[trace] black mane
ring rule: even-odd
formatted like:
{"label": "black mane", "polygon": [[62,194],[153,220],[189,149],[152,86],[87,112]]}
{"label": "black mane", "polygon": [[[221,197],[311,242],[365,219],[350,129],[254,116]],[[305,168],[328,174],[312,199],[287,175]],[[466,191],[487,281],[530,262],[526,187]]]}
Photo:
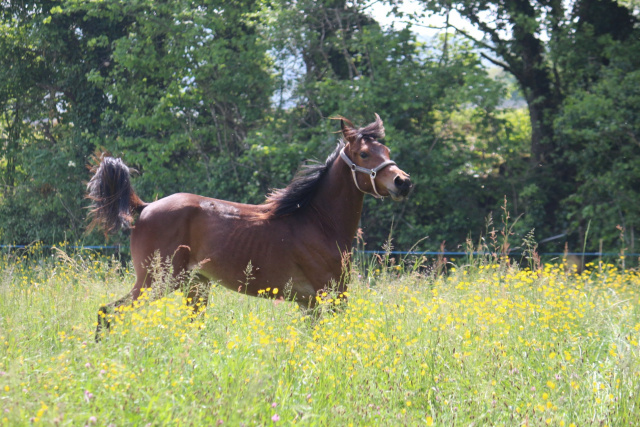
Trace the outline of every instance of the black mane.
{"label": "black mane", "polygon": [[267,197],[265,204],[267,208],[266,215],[269,217],[281,217],[292,214],[303,209],[308,206],[315,195],[322,181],[339,155],[340,150],[344,147],[344,143],[340,142],[334,151],[329,155],[324,163],[316,161],[303,165],[296,174],[288,186],[283,189],[278,189],[271,192]]}

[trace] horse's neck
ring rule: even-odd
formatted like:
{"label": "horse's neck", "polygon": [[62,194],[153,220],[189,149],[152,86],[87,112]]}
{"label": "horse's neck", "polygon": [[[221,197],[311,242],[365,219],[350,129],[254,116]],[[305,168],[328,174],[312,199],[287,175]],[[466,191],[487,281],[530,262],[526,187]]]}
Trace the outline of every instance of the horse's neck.
{"label": "horse's neck", "polygon": [[364,194],[356,188],[349,167],[338,157],[331,167],[326,178],[326,182],[319,190],[312,203],[315,209],[319,212],[323,227],[329,229],[336,234],[336,240],[343,250],[350,250],[354,236],[357,231],[362,211]]}

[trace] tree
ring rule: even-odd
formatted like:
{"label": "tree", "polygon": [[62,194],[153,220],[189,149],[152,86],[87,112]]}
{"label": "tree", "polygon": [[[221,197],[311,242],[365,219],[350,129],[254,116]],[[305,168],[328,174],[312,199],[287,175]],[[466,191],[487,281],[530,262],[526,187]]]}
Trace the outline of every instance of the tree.
{"label": "tree", "polygon": [[569,208],[568,228],[586,238],[586,227],[591,225],[589,247],[597,249],[600,238],[608,249],[618,246],[632,250],[637,250],[635,233],[640,227],[640,87],[639,56],[628,52],[640,52],[640,45],[636,38],[630,38],[627,43],[618,44],[609,39],[609,48],[601,50],[600,62],[607,66],[601,66],[595,83],[585,84],[567,97],[555,124],[556,130],[559,134],[566,162],[576,169],[577,190],[564,201]]}
{"label": "tree", "polygon": [[[563,147],[554,127],[554,118],[560,113],[563,103],[576,87],[597,81],[599,67],[606,64],[601,62],[606,43],[602,43],[603,38],[621,41],[629,37],[636,21],[631,11],[612,0],[577,0],[569,4],[558,1],[508,0],[500,2],[488,0],[423,0],[427,9],[437,13],[457,12],[483,33],[482,39],[475,39],[463,30],[455,29],[473,41],[483,57],[513,75],[516,79],[527,102],[532,131],[530,152],[531,162],[526,185],[522,189],[522,205],[529,205],[527,223],[540,232],[554,234],[566,230],[566,206],[561,202],[575,192],[576,170],[573,163],[567,163],[562,151]],[[592,66],[595,57],[599,65]],[[541,202],[543,206],[541,210],[536,208]]]}
{"label": "tree", "polygon": [[41,1],[28,3],[10,2],[3,8],[0,44],[0,105],[2,109],[1,120],[5,138],[2,146],[4,197],[0,206],[1,230],[4,241],[23,243],[41,239],[54,242],[67,238],[74,240],[81,238],[83,220],[81,210],[83,194],[81,183],[84,176],[83,167],[86,157],[92,150],[85,142],[85,135],[98,128],[101,109],[106,100],[84,76],[89,70],[102,64],[106,53],[99,49],[86,49],[85,35],[104,27],[102,23],[62,14],[61,1]]}

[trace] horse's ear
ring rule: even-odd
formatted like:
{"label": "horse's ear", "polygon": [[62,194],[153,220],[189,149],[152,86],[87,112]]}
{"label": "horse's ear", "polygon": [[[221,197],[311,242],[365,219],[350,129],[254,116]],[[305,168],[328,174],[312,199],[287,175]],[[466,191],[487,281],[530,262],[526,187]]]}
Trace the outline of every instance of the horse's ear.
{"label": "horse's ear", "polygon": [[[376,139],[383,139],[385,136],[385,131],[384,127],[383,122],[380,117],[377,113],[373,113],[375,114],[375,122],[371,125],[373,125],[371,130],[374,135],[375,133]],[[366,127],[369,128],[369,126]]]}
{"label": "horse's ear", "polygon": [[347,143],[355,141],[355,139],[357,132],[354,127],[351,121],[347,119],[342,116],[335,116],[330,119],[336,120],[340,120],[341,128],[340,132],[342,133],[344,139]]}
{"label": "horse's ear", "polygon": [[341,119],[341,130],[344,138],[346,142],[350,143],[354,143],[355,141],[356,132],[352,126],[351,122]]}
{"label": "horse's ear", "polygon": [[383,122],[380,117],[377,113],[374,113],[376,118],[375,122],[379,127],[383,128]]}

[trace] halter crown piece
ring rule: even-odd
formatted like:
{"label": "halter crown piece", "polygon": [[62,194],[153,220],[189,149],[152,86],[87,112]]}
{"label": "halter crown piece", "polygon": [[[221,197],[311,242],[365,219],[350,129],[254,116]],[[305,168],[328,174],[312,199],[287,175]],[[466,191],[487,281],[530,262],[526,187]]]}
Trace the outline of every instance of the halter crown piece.
{"label": "halter crown piece", "polygon": [[385,161],[376,167],[372,169],[365,168],[357,165],[349,158],[345,152],[346,145],[340,150],[340,156],[344,162],[348,165],[351,170],[354,182],[357,188],[362,192],[366,194],[370,194],[361,189],[358,184],[357,179],[356,172],[360,172],[369,175],[371,182],[373,190],[373,194],[372,195],[376,198],[384,198],[378,192],[376,187],[375,180],[378,172],[386,167],[390,165],[396,165],[395,161],[389,160]]}

